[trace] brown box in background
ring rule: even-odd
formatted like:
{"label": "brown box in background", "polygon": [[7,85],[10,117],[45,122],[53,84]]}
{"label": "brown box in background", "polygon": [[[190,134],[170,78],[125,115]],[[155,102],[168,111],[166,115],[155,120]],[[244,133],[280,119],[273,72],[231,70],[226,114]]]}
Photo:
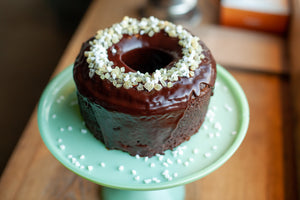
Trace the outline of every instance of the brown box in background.
{"label": "brown box in background", "polygon": [[279,33],[284,33],[287,29],[290,12],[289,4],[289,0],[221,0],[220,11],[220,24],[223,25],[243,28]]}

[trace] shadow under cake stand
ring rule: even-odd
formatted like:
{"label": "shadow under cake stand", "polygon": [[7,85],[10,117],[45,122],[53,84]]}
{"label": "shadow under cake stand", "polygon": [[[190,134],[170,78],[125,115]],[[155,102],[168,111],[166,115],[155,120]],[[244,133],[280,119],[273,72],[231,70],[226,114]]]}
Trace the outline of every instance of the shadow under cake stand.
{"label": "shadow under cake stand", "polygon": [[48,85],[43,93],[39,103],[38,112],[38,122],[41,136],[47,147],[57,160],[71,171],[82,177],[102,186],[102,197],[106,200],[119,200],[139,199],[148,200],[153,199],[176,200],[183,200],[185,195],[184,185],[200,179],[215,170],[228,160],[238,148],[246,134],[249,121],[249,107],[245,94],[235,79],[222,67],[218,65],[214,96],[212,96],[205,121],[199,130],[191,139],[172,150],[167,150],[164,155],[157,155],[150,158],[146,157],[131,156],[127,153],[117,150],[107,150],[101,142],[94,138],[85,125],[80,113],[77,101],[75,85],[73,81],[72,72],[73,66],[70,66],[53,79]]}

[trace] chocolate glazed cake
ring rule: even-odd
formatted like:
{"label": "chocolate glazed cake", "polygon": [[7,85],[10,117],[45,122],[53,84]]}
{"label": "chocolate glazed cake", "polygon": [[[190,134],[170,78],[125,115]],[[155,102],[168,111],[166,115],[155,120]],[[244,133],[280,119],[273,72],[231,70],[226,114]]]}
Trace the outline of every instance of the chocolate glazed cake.
{"label": "chocolate glazed cake", "polygon": [[156,154],[163,154],[164,150],[172,149],[188,139],[198,131],[205,118],[210,98],[212,94],[216,77],[216,64],[209,50],[204,43],[181,27],[152,17],[139,20],[126,17],[122,22],[111,27],[98,32],[96,36],[84,43],[74,65],[74,78],[76,85],[80,110],[87,127],[96,138],[103,142],[108,149],[117,149],[127,152],[131,155],[137,155],[150,157]]}

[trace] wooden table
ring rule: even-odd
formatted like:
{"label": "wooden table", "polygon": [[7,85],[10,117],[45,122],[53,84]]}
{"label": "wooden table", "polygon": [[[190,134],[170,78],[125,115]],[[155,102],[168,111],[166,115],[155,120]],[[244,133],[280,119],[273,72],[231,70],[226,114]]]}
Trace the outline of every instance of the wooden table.
{"label": "wooden table", "polygon": [[[284,68],[285,43],[283,38],[266,34],[244,31],[211,25],[204,14],[203,25],[188,28],[208,44],[219,63],[228,68],[244,89],[250,105],[250,126],[246,137],[241,146],[231,159],[217,170],[204,178],[186,186],[187,191],[186,200],[255,200],[269,200],[296,199],[296,186],[294,176],[295,172],[291,131],[292,126],[289,122],[290,103],[288,87],[288,69]],[[37,122],[37,110],[35,109],[9,162],[1,178],[0,187],[0,199],[99,199],[99,186],[80,177],[69,171],[54,158],[47,149],[40,137]],[[136,11],[144,2],[137,3],[133,0],[122,1],[114,0],[101,0],[93,2],[73,37],[53,75],[58,73],[74,61],[82,42],[89,38],[98,30],[121,20],[123,16],[128,15],[134,17],[138,15]]]}

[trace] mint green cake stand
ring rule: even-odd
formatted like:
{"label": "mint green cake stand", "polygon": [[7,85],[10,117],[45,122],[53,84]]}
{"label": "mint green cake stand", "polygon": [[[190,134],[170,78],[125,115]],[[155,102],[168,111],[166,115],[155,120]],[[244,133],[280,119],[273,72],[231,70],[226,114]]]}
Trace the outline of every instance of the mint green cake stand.
{"label": "mint green cake stand", "polygon": [[57,160],[70,170],[82,177],[102,186],[102,200],[134,200],[139,199],[148,200],[153,199],[176,200],[183,200],[185,195],[184,185],[202,178],[218,168],[230,158],[240,145],[247,131],[249,120],[249,108],[245,94],[235,79],[221,66],[217,67],[217,77],[214,96],[212,97],[205,121],[197,133],[191,139],[172,150],[165,151],[165,155],[159,155],[149,158],[134,157],[124,152],[116,150],[107,150],[101,142],[94,138],[85,126],[78,107],[75,87],[72,76],[72,66],[70,66],[52,80],[46,88],[41,97],[38,109],[38,123],[42,138],[47,147]]}

